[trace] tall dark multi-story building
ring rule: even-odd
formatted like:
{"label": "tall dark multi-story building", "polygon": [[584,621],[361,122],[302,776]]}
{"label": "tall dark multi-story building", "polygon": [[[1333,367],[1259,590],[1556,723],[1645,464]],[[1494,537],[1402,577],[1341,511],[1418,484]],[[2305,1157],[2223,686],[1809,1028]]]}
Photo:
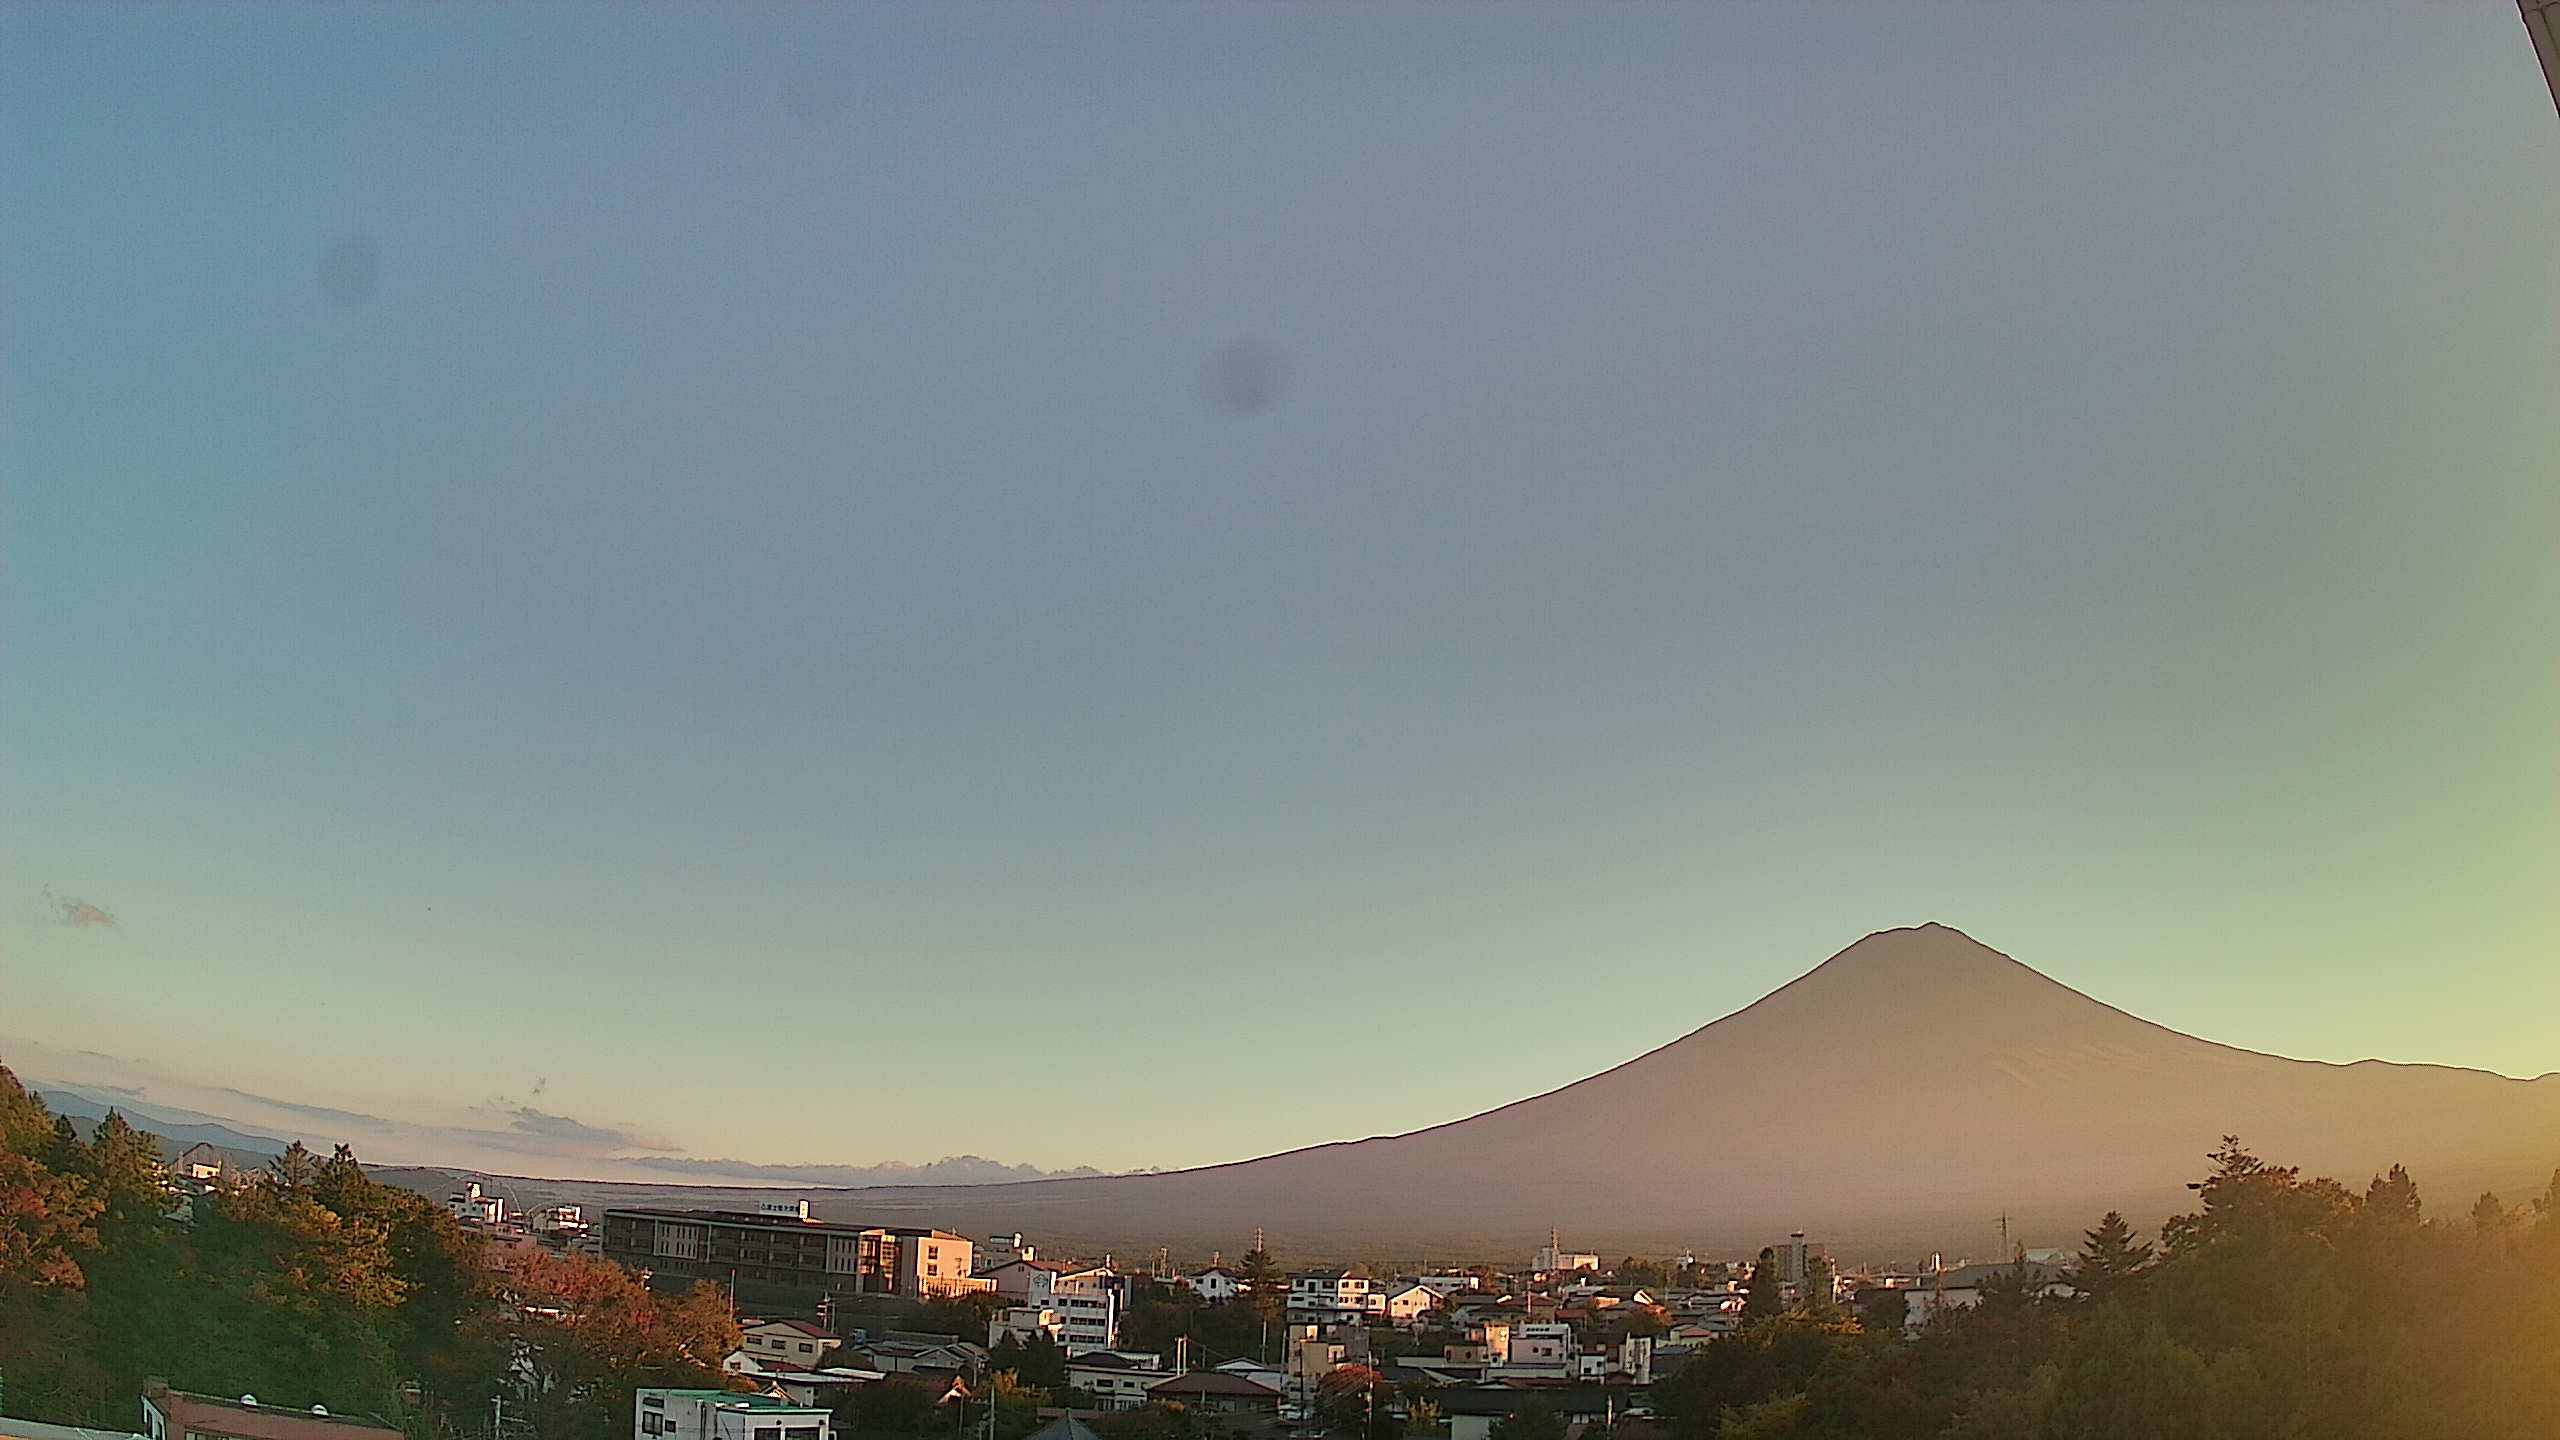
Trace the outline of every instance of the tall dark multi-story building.
{"label": "tall dark multi-story building", "polygon": [[744,1297],[766,1300],[791,1299],[812,1303],[827,1294],[874,1294],[926,1299],[991,1288],[991,1282],[972,1278],[972,1242],[961,1235],[929,1228],[854,1226],[813,1220],[804,1202],[754,1211],[615,1209],[604,1212],[602,1245],[606,1255],[624,1266],[658,1275],[713,1281]]}

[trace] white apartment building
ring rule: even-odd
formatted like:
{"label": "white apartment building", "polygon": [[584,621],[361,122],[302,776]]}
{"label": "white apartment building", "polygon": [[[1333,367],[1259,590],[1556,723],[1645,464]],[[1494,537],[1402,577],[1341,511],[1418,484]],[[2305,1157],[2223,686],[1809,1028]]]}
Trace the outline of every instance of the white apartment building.
{"label": "white apartment building", "polygon": [[1118,1342],[1118,1324],[1123,1311],[1125,1281],[1110,1268],[1102,1266],[1076,1267],[1053,1261],[1014,1260],[980,1271],[977,1279],[991,1283],[996,1293],[1009,1302],[1006,1325],[1014,1329],[1013,1311],[1051,1311],[1049,1322],[1021,1316],[1022,1325],[1044,1328],[1072,1355],[1113,1348]]}
{"label": "white apartment building", "polygon": [[1317,1271],[1291,1276],[1286,1318],[1289,1324],[1333,1325],[1364,1322],[1375,1306],[1373,1281],[1338,1271]]}

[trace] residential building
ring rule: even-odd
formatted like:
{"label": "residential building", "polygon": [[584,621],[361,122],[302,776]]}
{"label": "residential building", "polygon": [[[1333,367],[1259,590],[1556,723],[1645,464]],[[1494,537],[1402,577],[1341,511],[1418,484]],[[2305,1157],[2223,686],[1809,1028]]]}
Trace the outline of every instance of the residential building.
{"label": "residential building", "polygon": [[1107,1266],[1072,1266],[1055,1261],[1015,1260],[978,1273],[977,1277],[1018,1309],[1052,1311],[1057,1324],[1055,1337],[1070,1355],[1092,1350],[1109,1350],[1117,1345],[1119,1322],[1125,1307],[1126,1281]]}
{"label": "residential building", "polygon": [[1056,1310],[1045,1306],[1018,1305],[1006,1307],[990,1317],[986,1344],[992,1349],[1008,1337],[1021,1344],[1029,1344],[1036,1339],[1045,1339],[1065,1348],[1065,1322]]}
{"label": "residential building", "polygon": [[670,1437],[674,1440],[833,1440],[831,1412],[768,1395],[697,1389],[641,1388],[634,1397],[634,1437]]}
{"label": "residential building", "polygon": [[1176,1282],[1189,1289],[1206,1304],[1215,1305],[1231,1302],[1243,1293],[1241,1278],[1225,1267],[1213,1265],[1187,1277],[1180,1277]]}
{"label": "residential building", "polygon": [[1225,1362],[1215,1367],[1218,1371],[1252,1380],[1278,1392],[1286,1392],[1286,1373],[1279,1368],[1248,1357]]}
{"label": "residential building", "polygon": [[1072,1415],[1065,1415],[1031,1433],[1025,1440],[1103,1440],[1098,1431]]}
{"label": "residential building", "polygon": [[558,1235],[583,1235],[589,1228],[581,1207],[575,1204],[556,1204],[533,1212],[533,1225],[538,1231]]}
{"label": "residential building", "polygon": [[1391,1324],[1408,1325],[1416,1323],[1439,1306],[1442,1298],[1440,1294],[1417,1282],[1402,1282],[1373,1287],[1370,1297],[1372,1313]]}
{"label": "residential building", "polygon": [[226,1158],[220,1150],[208,1142],[198,1142],[181,1153],[174,1168],[176,1174],[182,1178],[195,1181],[211,1181],[220,1179],[229,1168]]}
{"label": "residential building", "polygon": [[764,1383],[782,1392],[782,1397],[794,1404],[832,1410],[862,1387],[886,1379],[882,1372],[831,1366],[823,1371],[775,1372],[763,1377]]}
{"label": "residential building", "polygon": [[1009,1261],[1037,1259],[1037,1247],[1027,1241],[1021,1232],[990,1236],[976,1243],[975,1258],[979,1272],[984,1273]]}
{"label": "residential building", "polygon": [[384,1421],[332,1414],[324,1404],[303,1408],[259,1405],[254,1396],[224,1398],[174,1390],[161,1380],[147,1381],[140,1402],[148,1440],[387,1440],[402,1432]]}
{"label": "residential building", "polygon": [[445,1203],[450,1212],[465,1223],[493,1228],[504,1224],[507,1216],[507,1203],[504,1197],[487,1192],[479,1181],[466,1182],[463,1191],[448,1195]]}
{"label": "residential building", "polygon": [[1483,1288],[1481,1276],[1469,1273],[1424,1274],[1415,1282],[1444,1297],[1467,1291],[1475,1291]]}
{"label": "residential building", "polygon": [[1497,1327],[1507,1330],[1507,1346],[1492,1356],[1489,1375],[1495,1378],[1563,1378],[1573,1372],[1580,1346],[1572,1325],[1558,1321],[1522,1321],[1505,1327],[1485,1326],[1489,1342]]}
{"label": "residential building", "polygon": [[1095,1351],[1071,1358],[1067,1365],[1068,1388],[1090,1394],[1109,1409],[1135,1409],[1147,1403],[1151,1386],[1176,1378],[1176,1372],[1164,1367],[1158,1354]]}
{"label": "residential building", "polygon": [[23,1420],[0,1415],[0,1440],[131,1440],[131,1432],[123,1429],[105,1430]]}
{"label": "residential building", "polygon": [[1192,1415],[1209,1414],[1230,1415],[1243,1414],[1276,1415],[1283,1398],[1282,1391],[1249,1378],[1219,1370],[1197,1371],[1170,1378],[1150,1387],[1146,1393],[1149,1401],[1181,1403]]}
{"label": "residential building", "polygon": [[1329,1326],[1365,1322],[1373,1307],[1373,1283],[1369,1278],[1332,1270],[1308,1272],[1291,1276],[1287,1307],[1288,1324]]}
{"label": "residential building", "polygon": [[828,1294],[890,1294],[912,1299],[941,1297],[991,1288],[971,1275],[972,1245],[968,1238],[938,1229],[846,1226],[809,1219],[803,1203],[757,1211],[615,1209],[604,1212],[603,1252],[630,1269],[721,1283],[750,1303],[780,1301],[806,1305]]}
{"label": "residential building", "polygon": [[867,1367],[887,1375],[903,1375],[935,1380],[960,1379],[975,1381],[984,1371],[989,1357],[984,1347],[952,1338],[909,1338],[894,1334],[888,1338],[865,1342],[859,1348],[860,1358],[867,1362]]}
{"label": "residential building", "polygon": [[1435,1392],[1432,1398],[1448,1419],[1451,1440],[1488,1440],[1493,1425],[1516,1414],[1533,1399],[1562,1417],[1571,1426],[1606,1421],[1614,1414],[1622,1414],[1631,1401],[1631,1393],[1623,1388],[1592,1385],[1567,1385],[1524,1388],[1497,1385],[1452,1387]]}
{"label": "residential building", "polygon": [[770,1368],[816,1369],[824,1366],[827,1354],[844,1343],[822,1326],[795,1319],[745,1321],[741,1327],[744,1353]]}
{"label": "residential building", "polygon": [[[2014,1274],[2018,1267],[2013,1264],[1971,1264],[1940,1272],[1907,1289],[1904,1325],[1906,1335],[1918,1335],[1941,1313],[1980,1305],[1985,1283]],[[2066,1296],[2074,1293],[2068,1282],[2068,1270],[2061,1265],[2026,1263],[2025,1268],[2037,1295],[2049,1297]]]}

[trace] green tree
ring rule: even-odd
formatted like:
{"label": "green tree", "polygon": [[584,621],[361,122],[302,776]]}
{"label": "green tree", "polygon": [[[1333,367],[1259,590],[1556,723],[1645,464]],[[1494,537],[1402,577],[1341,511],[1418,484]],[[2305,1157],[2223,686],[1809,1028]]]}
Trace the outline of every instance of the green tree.
{"label": "green tree", "polygon": [[2119,1211],[2108,1211],[2096,1228],[2086,1231],[2083,1249],[2068,1277],[2073,1288],[2084,1295],[2095,1296],[2111,1293],[2154,1260],[2153,1246],[2136,1240],[2132,1228]]}
{"label": "green tree", "polygon": [[2377,1176],[2369,1185],[2362,1203],[2362,1217],[2368,1223],[2392,1229],[2414,1228],[2422,1222],[2422,1202],[2417,1184],[2403,1165],[2393,1164],[2385,1176]]}
{"label": "green tree", "polygon": [[923,1436],[946,1430],[939,1406],[942,1389],[911,1378],[896,1376],[856,1388],[852,1396],[836,1405],[836,1413],[850,1433],[866,1435]]}
{"label": "green tree", "polygon": [[103,1206],[101,1221],[114,1238],[122,1238],[142,1229],[157,1230],[173,1195],[154,1137],[134,1129],[118,1111],[111,1109],[94,1129],[87,1144],[79,1150],[79,1169],[88,1178]]}
{"label": "green tree", "polygon": [[1286,1283],[1266,1248],[1258,1245],[1241,1257],[1237,1269],[1238,1282],[1254,1309],[1266,1321],[1276,1323],[1286,1309]]}
{"label": "green tree", "polygon": [[1563,1416],[1544,1400],[1532,1397],[1510,1414],[1494,1422],[1489,1429],[1489,1440],[1566,1440],[1568,1428]]}
{"label": "green tree", "polygon": [[2475,1233],[2484,1240],[2502,1241],[2510,1235],[2514,1228],[2514,1216],[2494,1192],[2483,1192],[2471,1208],[2469,1215]]}
{"label": "green tree", "polygon": [[1841,1312],[1836,1293],[1832,1263],[1828,1256],[1809,1253],[1806,1258],[1805,1272],[1801,1284],[1801,1309],[1807,1314],[1820,1319],[1836,1318]]}
{"label": "green tree", "polygon": [[1618,1284],[1628,1286],[1661,1287],[1670,1284],[1669,1270],[1663,1263],[1630,1256],[1622,1259],[1612,1271],[1612,1279]]}
{"label": "green tree", "polygon": [[991,1373],[984,1387],[983,1402],[993,1408],[996,1440],[1018,1440],[1040,1427],[1038,1409],[1053,1402],[1049,1387],[1029,1384],[1013,1371],[999,1370]]}
{"label": "green tree", "polygon": [[1747,1282],[1743,1315],[1746,1321],[1776,1316],[1785,1310],[1784,1283],[1773,1247],[1764,1247],[1752,1268]]}
{"label": "green tree", "polygon": [[1810,1396],[1804,1392],[1792,1392],[1731,1410],[1725,1414],[1716,1432],[1719,1440],[1775,1440],[1800,1434],[1803,1420],[1810,1403]]}

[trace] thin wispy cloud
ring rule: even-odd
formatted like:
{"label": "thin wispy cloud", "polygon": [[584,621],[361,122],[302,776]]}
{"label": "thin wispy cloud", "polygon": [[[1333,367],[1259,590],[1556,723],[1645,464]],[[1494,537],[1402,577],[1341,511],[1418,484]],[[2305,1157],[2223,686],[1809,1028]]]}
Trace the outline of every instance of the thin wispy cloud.
{"label": "thin wispy cloud", "polygon": [[668,1151],[676,1148],[668,1143],[621,1128],[591,1124],[568,1116],[542,1111],[528,1105],[515,1107],[511,1114],[510,1127],[517,1132],[570,1146],[616,1150]]}
{"label": "thin wispy cloud", "polygon": [[226,1086],[204,1086],[208,1092],[230,1096],[270,1109],[324,1123],[372,1126],[395,1126],[403,1123],[379,1115],[293,1101]]}
{"label": "thin wispy cloud", "polygon": [[114,915],[103,907],[82,899],[57,893],[47,887],[44,894],[59,923],[67,927],[88,929],[117,928],[118,923]]}

